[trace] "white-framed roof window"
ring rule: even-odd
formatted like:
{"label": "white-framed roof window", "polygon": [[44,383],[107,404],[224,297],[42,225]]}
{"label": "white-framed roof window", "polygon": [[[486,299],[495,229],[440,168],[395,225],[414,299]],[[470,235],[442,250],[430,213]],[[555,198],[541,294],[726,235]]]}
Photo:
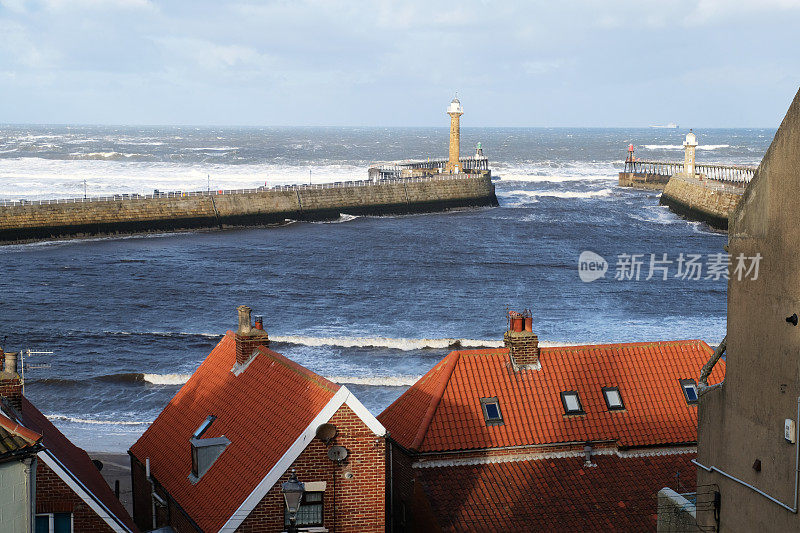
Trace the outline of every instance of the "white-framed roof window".
{"label": "white-framed roof window", "polygon": [[685,398],[688,404],[696,404],[699,400],[699,396],[696,382],[692,379],[681,379],[679,381]]}
{"label": "white-framed roof window", "polygon": [[480,399],[482,409],[485,421],[487,426],[494,425],[503,425],[504,423],[502,415],[497,397],[486,397]]}
{"label": "white-framed roof window", "polygon": [[621,397],[621,394],[618,387],[603,387],[602,390],[607,407],[609,411],[618,410],[622,410],[625,408]]}
{"label": "white-framed roof window", "polygon": [[564,407],[565,414],[569,415],[576,414],[584,414],[584,411],[581,405],[580,399],[577,391],[563,391],[561,394],[562,403]]}

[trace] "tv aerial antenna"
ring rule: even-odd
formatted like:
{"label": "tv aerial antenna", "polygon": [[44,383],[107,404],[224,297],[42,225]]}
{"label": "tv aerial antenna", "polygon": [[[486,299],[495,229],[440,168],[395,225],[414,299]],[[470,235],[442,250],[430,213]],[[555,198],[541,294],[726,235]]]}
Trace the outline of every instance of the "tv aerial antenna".
{"label": "tv aerial antenna", "polygon": [[[26,358],[34,357],[42,355],[53,355],[54,351],[35,351],[28,349],[20,352],[21,373],[20,373],[22,384],[22,394],[25,395],[25,373],[26,363],[25,365]],[[48,368],[52,367],[50,363],[29,364],[27,365],[30,370]]]}

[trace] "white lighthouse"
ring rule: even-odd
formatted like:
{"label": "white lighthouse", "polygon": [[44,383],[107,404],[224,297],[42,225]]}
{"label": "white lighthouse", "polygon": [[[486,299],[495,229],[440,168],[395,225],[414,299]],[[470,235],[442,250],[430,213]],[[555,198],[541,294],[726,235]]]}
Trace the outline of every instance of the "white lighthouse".
{"label": "white lighthouse", "polygon": [[687,134],[683,144],[685,151],[684,174],[690,177],[695,177],[695,156],[696,148],[698,145],[696,135],[691,131]]}

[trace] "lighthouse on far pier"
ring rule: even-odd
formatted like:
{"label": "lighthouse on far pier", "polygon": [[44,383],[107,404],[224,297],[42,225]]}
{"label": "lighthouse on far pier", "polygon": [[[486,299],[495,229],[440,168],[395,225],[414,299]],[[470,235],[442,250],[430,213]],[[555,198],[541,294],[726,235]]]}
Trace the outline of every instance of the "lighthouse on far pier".
{"label": "lighthouse on far pier", "polygon": [[449,152],[449,159],[444,172],[453,173],[458,173],[464,170],[460,168],[460,117],[463,113],[463,107],[456,96],[448,106],[447,111],[451,118]]}

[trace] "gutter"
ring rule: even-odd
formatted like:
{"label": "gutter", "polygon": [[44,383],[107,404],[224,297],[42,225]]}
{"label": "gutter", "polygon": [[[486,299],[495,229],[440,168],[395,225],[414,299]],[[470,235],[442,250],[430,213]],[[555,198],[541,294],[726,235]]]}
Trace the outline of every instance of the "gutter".
{"label": "gutter", "polygon": [[[715,466],[707,466],[702,464],[695,460],[690,461],[694,464],[709,473],[716,472],[733,481],[748,488],[783,508],[795,514],[798,514],[798,484],[800,481],[800,442],[797,441],[800,436],[800,427],[796,428],[796,440],[794,444],[796,449],[795,458],[794,506],[792,507],[750,484],[734,476],[723,471]],[[800,397],[798,397],[797,404],[797,412],[796,425],[800,426],[800,411]]]}

